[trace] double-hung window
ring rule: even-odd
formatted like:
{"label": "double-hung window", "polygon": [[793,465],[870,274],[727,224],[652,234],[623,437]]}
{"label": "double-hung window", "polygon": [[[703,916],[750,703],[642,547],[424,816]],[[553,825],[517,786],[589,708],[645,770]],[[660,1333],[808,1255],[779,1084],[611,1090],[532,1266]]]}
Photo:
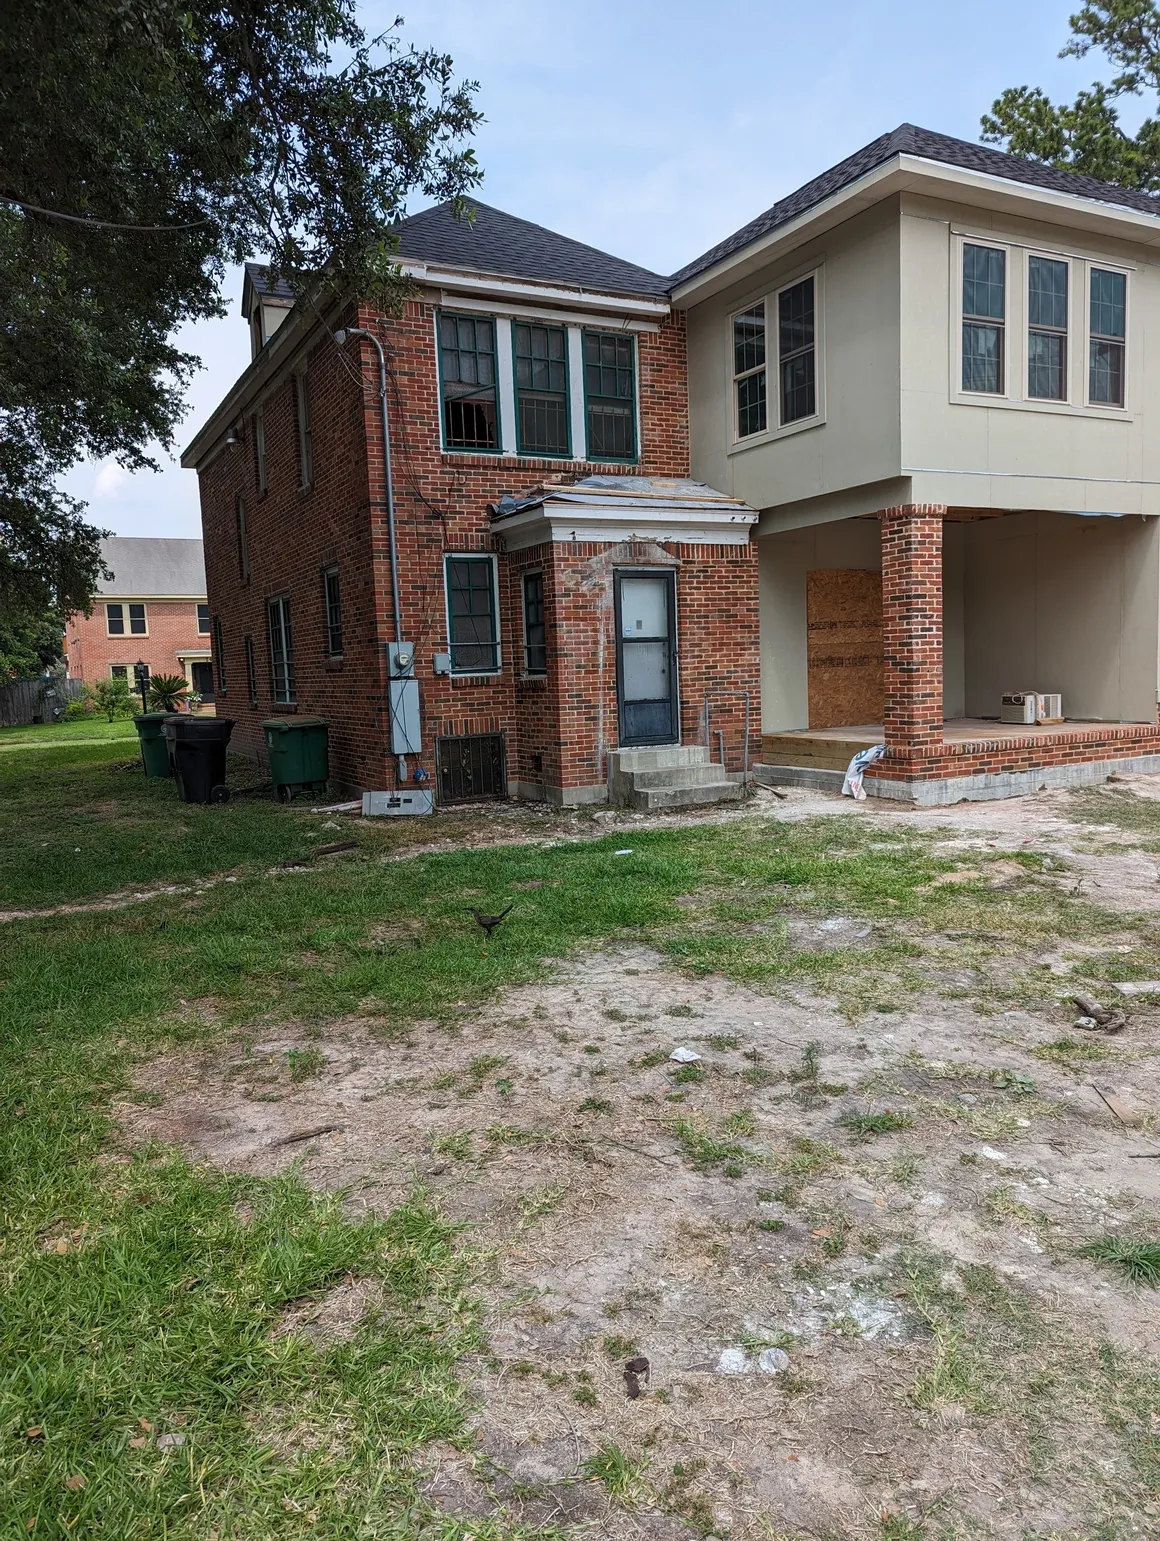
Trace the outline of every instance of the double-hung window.
{"label": "double-hung window", "polygon": [[1126,297],[1127,279],[1124,273],[1094,267],[1090,269],[1089,363],[1088,400],[1093,405],[1123,407],[1125,403]]}
{"label": "double-hung window", "polygon": [[544,675],[547,669],[546,629],[544,606],[543,572],[526,573],[523,578],[523,604],[525,671],[528,675]]}
{"label": "double-hung window", "polygon": [[294,377],[298,432],[299,476],[301,489],[309,488],[314,481],[312,418],[308,383],[306,375],[303,371]]}
{"label": "double-hung window", "polygon": [[144,603],[106,603],[106,613],[107,633],[111,636],[126,636],[126,610],[128,617],[128,633],[132,635],[147,635],[146,607]]}
{"label": "double-hung window", "polygon": [[236,499],[235,510],[236,537],[240,579],[243,584],[250,582],[251,574],[247,515],[244,498],[239,494]]}
{"label": "double-hung window", "polygon": [[759,302],[733,318],[733,359],[736,412],[736,436],[740,439],[765,431],[767,424],[766,336],[765,303]]}
{"label": "double-hung window", "polygon": [[124,680],[128,683],[128,666],[124,664],[120,665],[115,664],[110,666],[110,677]]}
{"label": "double-hung window", "polygon": [[963,247],[962,342],[962,391],[1001,395],[1005,390],[1004,369],[1006,304],[1006,252],[998,248],[965,243]]}
{"label": "double-hung window", "polygon": [[451,449],[471,449],[494,452],[499,449],[496,379],[496,332],[494,320],[488,318],[441,313],[438,318],[440,380],[442,399],[444,447]]}
{"label": "double-hung window", "polygon": [[517,322],[513,325],[518,447],[522,454],[566,457],[570,454],[567,379],[567,336],[565,328]]}
{"label": "double-hung window", "polygon": [[1063,401],[1068,397],[1068,350],[1069,264],[1065,261],[1032,254],[1028,258],[1028,340],[1027,389],[1029,399]]}
{"label": "double-hung window", "polygon": [[446,596],[451,664],[453,673],[495,673],[500,667],[498,617],[494,559],[488,555],[449,556],[445,560]]}
{"label": "double-hung window", "polygon": [[343,632],[341,594],[338,567],[334,566],[324,570],[323,575],[325,617],[328,657],[337,658],[343,655]]}
{"label": "double-hung window", "polygon": [[295,703],[296,697],[289,596],[280,596],[268,601],[268,619],[272,696],[276,704],[290,705]]}
{"label": "double-hung window", "polygon": [[812,274],[778,293],[778,349],[780,384],[780,422],[783,426],[816,416],[817,410],[816,343],[816,280]]}
{"label": "double-hung window", "polygon": [[199,634],[208,635],[211,630],[210,610],[207,603],[197,603],[197,628]]}
{"label": "double-hung window", "polygon": [[636,460],[636,437],[635,347],[632,335],[585,332],[583,340],[587,437],[587,455],[590,460]]}

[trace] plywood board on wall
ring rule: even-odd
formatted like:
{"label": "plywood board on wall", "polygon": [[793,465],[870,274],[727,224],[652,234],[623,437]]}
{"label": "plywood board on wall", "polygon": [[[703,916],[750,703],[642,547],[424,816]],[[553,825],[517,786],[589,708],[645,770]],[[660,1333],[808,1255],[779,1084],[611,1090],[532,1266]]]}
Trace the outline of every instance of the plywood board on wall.
{"label": "plywood board on wall", "polygon": [[881,723],[883,711],[882,573],[858,569],[827,569],[806,572],[807,674],[809,728],[820,728]]}

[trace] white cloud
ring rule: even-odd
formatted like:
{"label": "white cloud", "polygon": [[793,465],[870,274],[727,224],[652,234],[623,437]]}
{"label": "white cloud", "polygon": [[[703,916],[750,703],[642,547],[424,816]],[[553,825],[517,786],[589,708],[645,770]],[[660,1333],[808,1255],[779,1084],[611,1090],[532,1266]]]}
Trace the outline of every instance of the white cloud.
{"label": "white cloud", "polygon": [[106,461],[99,466],[92,484],[92,495],[94,499],[106,500],[115,497],[131,478],[130,473],[114,461]]}

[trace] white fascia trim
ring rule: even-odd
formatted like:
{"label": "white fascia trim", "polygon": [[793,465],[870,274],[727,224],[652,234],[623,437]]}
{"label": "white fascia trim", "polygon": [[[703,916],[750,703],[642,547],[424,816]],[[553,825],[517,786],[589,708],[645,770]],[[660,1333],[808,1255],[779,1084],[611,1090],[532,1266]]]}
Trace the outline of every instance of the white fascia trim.
{"label": "white fascia trim", "polygon": [[434,298],[440,308],[455,311],[480,312],[495,316],[545,321],[574,326],[597,327],[605,330],[635,333],[657,333],[661,330],[658,322],[617,315],[565,310],[546,305],[537,306],[517,304],[500,299],[460,294],[448,289],[441,289]]}
{"label": "white fascia trim", "polygon": [[653,299],[619,295],[603,291],[536,283],[414,262],[400,263],[403,272],[423,284],[456,293],[482,293],[512,301],[522,300],[540,304],[544,302],[580,307],[585,312],[596,309],[658,320],[669,314],[671,308],[667,299]]}
{"label": "white fascia trim", "polygon": [[505,518],[491,528],[503,540],[505,550],[514,551],[544,544],[581,542],[616,543],[645,539],[659,542],[672,541],[688,544],[745,546],[758,515],[733,511],[716,517],[704,510],[634,509],[627,517],[618,511],[613,519],[605,507],[570,504],[565,507],[539,506]]}

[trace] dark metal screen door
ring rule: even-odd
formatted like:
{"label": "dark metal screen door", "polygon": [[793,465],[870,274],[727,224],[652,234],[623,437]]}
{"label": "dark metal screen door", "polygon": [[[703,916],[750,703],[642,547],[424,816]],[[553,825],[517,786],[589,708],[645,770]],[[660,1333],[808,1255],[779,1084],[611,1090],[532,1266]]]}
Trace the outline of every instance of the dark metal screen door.
{"label": "dark metal screen door", "polygon": [[621,747],[675,743],[678,738],[677,669],[675,614],[675,578],[671,572],[655,573],[617,573],[615,583],[615,619],[617,634],[617,664],[619,739]]}
{"label": "dark metal screen door", "polygon": [[200,695],[203,701],[208,704],[213,703],[215,698],[213,671],[211,662],[196,661],[191,664],[193,691]]}
{"label": "dark metal screen door", "polygon": [[502,734],[441,737],[436,740],[436,761],[439,802],[443,805],[489,799],[503,798],[507,796],[504,738]]}

